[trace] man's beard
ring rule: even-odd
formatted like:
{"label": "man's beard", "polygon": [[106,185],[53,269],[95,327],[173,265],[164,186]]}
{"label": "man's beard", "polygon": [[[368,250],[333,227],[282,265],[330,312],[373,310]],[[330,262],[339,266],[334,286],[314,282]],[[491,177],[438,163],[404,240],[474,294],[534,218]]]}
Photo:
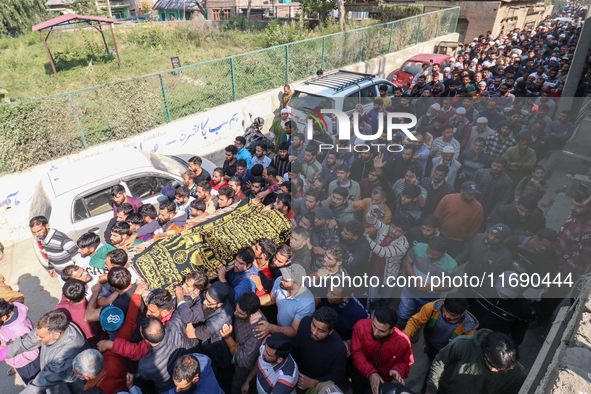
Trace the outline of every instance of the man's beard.
{"label": "man's beard", "polygon": [[158,222],[161,226],[169,222],[171,220],[169,219],[164,219],[162,220],[158,219]]}
{"label": "man's beard", "polygon": [[383,338],[380,338],[376,337],[372,332],[372,338],[376,341],[384,341],[388,339],[390,335],[388,335]]}
{"label": "man's beard", "polygon": [[332,201],[330,204],[330,208],[333,209],[337,210],[338,209],[342,208],[342,207],[344,204],[340,206],[336,206]]}

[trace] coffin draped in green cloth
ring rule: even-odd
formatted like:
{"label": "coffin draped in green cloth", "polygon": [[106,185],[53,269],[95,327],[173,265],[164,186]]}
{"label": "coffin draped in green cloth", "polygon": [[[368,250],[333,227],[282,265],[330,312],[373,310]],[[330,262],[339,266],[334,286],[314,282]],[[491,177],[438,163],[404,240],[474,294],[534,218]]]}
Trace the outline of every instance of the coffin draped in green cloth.
{"label": "coffin draped in green cloth", "polygon": [[274,210],[261,212],[263,204],[251,204],[246,198],[232,211],[221,214],[179,234],[159,240],[135,257],[134,267],[137,272],[148,284],[150,288],[162,287],[173,293],[173,289],[182,282],[185,275],[193,271],[204,271],[209,277],[217,275],[218,267],[232,263],[239,249],[254,245],[260,238],[269,238],[277,244],[283,244],[288,242],[291,234],[291,222],[282,214]]}

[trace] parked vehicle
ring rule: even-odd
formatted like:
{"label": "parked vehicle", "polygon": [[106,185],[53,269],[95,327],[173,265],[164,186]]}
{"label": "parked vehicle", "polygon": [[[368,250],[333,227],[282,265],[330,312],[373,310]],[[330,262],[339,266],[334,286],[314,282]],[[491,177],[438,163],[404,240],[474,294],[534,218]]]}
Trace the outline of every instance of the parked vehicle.
{"label": "parked vehicle", "polygon": [[[296,88],[287,105],[293,120],[297,123],[298,132],[302,132],[306,129],[307,117],[311,110],[319,106],[323,109],[337,109],[350,115],[354,111],[357,104],[362,104],[366,112],[372,109],[374,100],[379,94],[378,87],[385,84],[389,87],[388,96],[393,98],[393,84],[385,79],[377,77],[374,75],[343,70],[334,72],[311,78],[304,82],[303,86]],[[336,134],[336,116],[329,114],[325,116],[333,126],[329,133]]]}
{"label": "parked vehicle", "polygon": [[403,63],[402,67],[394,72],[392,79],[392,83],[401,88],[406,81],[412,84],[414,77],[417,73],[421,72],[423,64],[429,64],[432,59],[434,64],[439,64],[441,71],[447,66],[454,67],[451,65],[449,59],[453,56],[442,54],[419,54],[412,57]]}
{"label": "parked vehicle", "polygon": [[[158,207],[158,198],[163,187],[173,182],[182,181],[182,174],[188,170],[188,159],[194,155],[189,154],[173,155],[161,155],[136,149],[107,153],[85,159],[73,164],[61,167],[44,175],[35,188],[30,207],[30,218],[40,215],[47,217],[52,228],[58,229],[75,241],[83,234],[89,231],[95,232],[102,237],[108,223],[113,216],[113,202],[110,191],[113,185],[120,184],[125,187],[127,195],[139,199],[145,204],[150,203]],[[212,173],[216,166],[211,161],[203,159],[202,168]],[[37,240],[32,237],[38,259],[43,259],[36,244]]]}

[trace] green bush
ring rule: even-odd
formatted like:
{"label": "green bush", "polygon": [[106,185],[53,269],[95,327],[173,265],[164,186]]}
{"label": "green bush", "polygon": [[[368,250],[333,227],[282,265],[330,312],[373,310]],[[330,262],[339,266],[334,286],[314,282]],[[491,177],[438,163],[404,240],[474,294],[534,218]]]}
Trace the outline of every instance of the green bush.
{"label": "green bush", "polygon": [[303,21],[285,23],[281,23],[275,18],[267,27],[258,38],[261,47],[266,48],[286,44],[291,42],[303,40],[309,37],[310,35]]}
{"label": "green bush", "polygon": [[137,45],[149,48],[162,48],[166,46],[169,40],[165,31],[160,24],[155,23],[145,22],[131,30],[127,35],[127,39],[128,41]]}
{"label": "green bush", "polygon": [[0,172],[10,172],[19,171],[51,159],[72,153],[84,148],[72,111],[68,96],[45,100],[22,101],[9,105],[0,106]]}

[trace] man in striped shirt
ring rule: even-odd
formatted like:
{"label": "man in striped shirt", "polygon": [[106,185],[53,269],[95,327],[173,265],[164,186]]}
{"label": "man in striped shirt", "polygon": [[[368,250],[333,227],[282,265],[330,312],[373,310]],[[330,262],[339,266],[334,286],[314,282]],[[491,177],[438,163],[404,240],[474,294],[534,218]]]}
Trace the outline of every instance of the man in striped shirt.
{"label": "man in striped shirt", "polygon": [[251,380],[256,376],[258,394],[296,394],[296,386],[298,381],[299,375],[298,367],[290,353],[292,346],[291,340],[284,333],[273,333],[267,338],[266,343],[259,348],[260,353],[256,367],[252,370],[242,388],[242,392],[247,392]]}
{"label": "man in striped shirt", "polygon": [[43,216],[36,216],[30,220],[29,226],[32,234],[37,240],[42,253],[48,262],[47,266],[43,265],[52,278],[61,275],[63,269],[70,265],[74,265],[78,254],[78,249],[76,244],[62,232],[50,228],[47,218]]}

